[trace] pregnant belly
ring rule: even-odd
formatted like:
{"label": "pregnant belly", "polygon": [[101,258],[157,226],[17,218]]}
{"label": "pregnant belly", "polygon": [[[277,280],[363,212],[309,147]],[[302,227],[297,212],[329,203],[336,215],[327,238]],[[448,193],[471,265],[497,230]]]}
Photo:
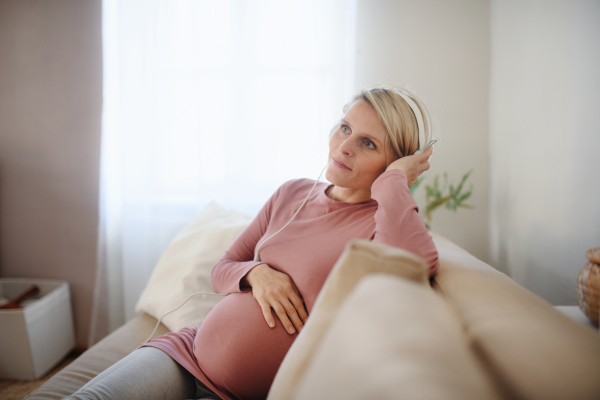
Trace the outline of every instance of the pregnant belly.
{"label": "pregnant belly", "polygon": [[275,328],[269,328],[264,318],[260,307],[251,292],[230,294],[217,304],[202,323],[194,341],[194,352],[199,366],[207,377],[218,387],[236,397],[244,399],[265,399],[278,369],[284,357],[297,335],[287,333],[275,313],[272,310],[276,323]]}

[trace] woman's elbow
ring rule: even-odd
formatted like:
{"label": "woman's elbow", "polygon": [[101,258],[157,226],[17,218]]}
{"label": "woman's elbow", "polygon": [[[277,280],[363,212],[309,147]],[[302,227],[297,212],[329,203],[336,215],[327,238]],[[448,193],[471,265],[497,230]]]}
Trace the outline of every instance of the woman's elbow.
{"label": "woman's elbow", "polygon": [[439,259],[437,251],[436,250],[435,256],[432,260],[432,261],[428,263],[429,265],[429,278],[433,277],[438,272],[440,263],[439,264]]}
{"label": "woman's elbow", "polygon": [[222,293],[221,291],[222,289],[220,283],[223,280],[219,279],[220,275],[219,264],[217,264],[213,269],[211,272],[210,279],[210,283],[212,288],[215,293]]}

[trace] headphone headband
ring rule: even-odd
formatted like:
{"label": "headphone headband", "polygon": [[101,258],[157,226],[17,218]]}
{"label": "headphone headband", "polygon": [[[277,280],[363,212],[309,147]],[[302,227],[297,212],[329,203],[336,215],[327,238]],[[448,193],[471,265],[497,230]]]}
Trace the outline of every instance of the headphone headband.
{"label": "headphone headband", "polygon": [[411,98],[404,94],[399,92],[395,92],[399,95],[405,100],[412,110],[415,117],[417,121],[419,138],[419,151],[422,152],[427,145],[425,135],[424,123],[422,114],[420,109],[418,106]]}

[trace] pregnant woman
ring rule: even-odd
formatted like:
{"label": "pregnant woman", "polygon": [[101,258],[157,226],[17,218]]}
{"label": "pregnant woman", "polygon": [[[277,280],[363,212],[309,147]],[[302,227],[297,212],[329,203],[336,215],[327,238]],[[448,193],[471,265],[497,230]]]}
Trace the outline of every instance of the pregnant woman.
{"label": "pregnant woman", "polygon": [[[308,179],[297,179],[286,182],[273,194],[250,225],[239,235],[213,269],[211,283],[217,293],[231,293],[216,305],[199,327],[189,327],[151,340],[95,378],[71,397],[79,399],[185,399],[192,398],[215,399],[265,399],[283,358],[308,319],[317,296],[325,280],[349,240],[360,238],[370,239],[408,250],[424,258],[430,267],[430,276],[435,274],[439,266],[437,250],[418,213],[417,206],[408,189],[417,181],[420,174],[428,169],[432,147],[418,155],[432,135],[428,112],[418,98],[402,88],[388,85],[363,89],[344,107],[342,117],[331,131],[326,176],[332,185]],[[266,240],[288,223],[306,198],[306,203],[292,221],[272,239]],[[259,247],[259,258],[254,255]]]}

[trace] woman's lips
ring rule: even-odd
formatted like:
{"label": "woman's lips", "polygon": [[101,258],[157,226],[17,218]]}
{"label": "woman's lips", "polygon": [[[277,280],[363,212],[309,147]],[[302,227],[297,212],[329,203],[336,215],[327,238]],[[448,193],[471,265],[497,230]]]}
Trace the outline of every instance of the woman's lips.
{"label": "woman's lips", "polygon": [[344,164],[333,157],[334,164],[340,168],[348,170],[352,170]]}

